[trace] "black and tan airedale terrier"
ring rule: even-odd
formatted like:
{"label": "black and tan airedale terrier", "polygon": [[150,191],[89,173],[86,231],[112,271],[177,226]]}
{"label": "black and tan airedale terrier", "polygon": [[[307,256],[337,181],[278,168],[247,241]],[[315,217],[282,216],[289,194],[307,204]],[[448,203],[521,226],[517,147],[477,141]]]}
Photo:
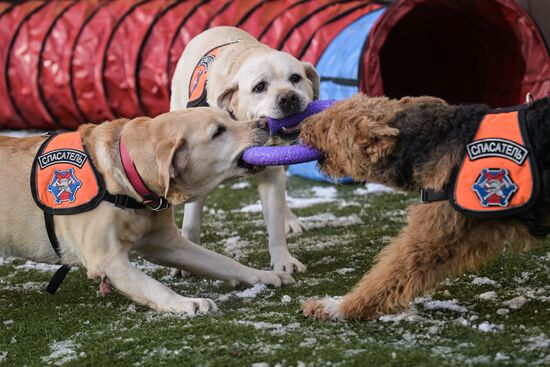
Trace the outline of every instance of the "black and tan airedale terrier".
{"label": "black and tan airedale terrier", "polygon": [[301,138],[306,143],[324,152],[325,158],[321,163],[321,169],[333,177],[350,176],[359,181],[378,182],[404,191],[423,192],[423,201],[409,207],[408,224],[394,240],[380,252],[375,264],[345,297],[306,301],[301,307],[306,316],[321,319],[369,319],[406,308],[415,297],[424,293],[444,278],[475,270],[498,255],[504,247],[526,249],[549,233],[546,225],[550,225],[550,97],[517,108],[493,111],[484,105],[452,106],[439,99],[430,97],[408,97],[398,100],[357,95],[307,119],[302,126]]}

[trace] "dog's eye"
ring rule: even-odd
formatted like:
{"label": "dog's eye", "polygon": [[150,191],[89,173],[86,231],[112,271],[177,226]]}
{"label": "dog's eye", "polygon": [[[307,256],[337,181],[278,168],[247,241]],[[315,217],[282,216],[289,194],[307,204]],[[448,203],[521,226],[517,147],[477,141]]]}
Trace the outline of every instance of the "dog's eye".
{"label": "dog's eye", "polygon": [[255,93],[259,93],[263,92],[266,88],[266,83],[262,81],[263,82],[260,82],[254,86],[253,91]]}
{"label": "dog's eye", "polygon": [[216,139],[214,138],[221,136],[227,130],[225,126],[221,125],[219,125],[213,135],[212,134],[212,139]]}
{"label": "dog's eye", "polygon": [[291,83],[295,84],[301,81],[302,79],[302,77],[298,74],[292,74],[289,79]]}

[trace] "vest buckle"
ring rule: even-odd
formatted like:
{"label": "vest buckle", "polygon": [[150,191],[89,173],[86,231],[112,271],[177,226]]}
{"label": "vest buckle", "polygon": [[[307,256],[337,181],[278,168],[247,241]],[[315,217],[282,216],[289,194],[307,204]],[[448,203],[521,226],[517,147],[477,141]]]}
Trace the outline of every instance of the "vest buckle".
{"label": "vest buckle", "polygon": [[420,202],[423,203],[428,203],[428,194],[426,190],[422,188],[420,190]]}
{"label": "vest buckle", "polygon": [[113,204],[117,207],[123,209],[127,208],[128,204],[128,196],[124,195],[117,194],[116,196],[115,194],[114,202]]}

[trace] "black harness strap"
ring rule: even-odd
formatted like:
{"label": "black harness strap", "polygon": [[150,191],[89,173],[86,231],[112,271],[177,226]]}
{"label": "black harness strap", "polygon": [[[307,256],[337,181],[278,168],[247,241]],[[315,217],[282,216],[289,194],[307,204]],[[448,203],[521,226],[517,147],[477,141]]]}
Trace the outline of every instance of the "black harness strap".
{"label": "black harness strap", "polygon": [[[113,203],[117,207],[123,209],[143,209],[147,206],[126,195],[117,194],[115,195],[105,192],[103,200]],[[55,233],[54,216],[50,213],[44,212],[44,217],[48,238],[55,252],[61,261],[62,255],[59,241]],[[68,265],[62,265],[54,274],[48,284],[46,291],[51,294],[54,294],[62,283],[72,267]]]}
{"label": "black harness strap", "polygon": [[431,203],[429,202],[448,200],[449,196],[447,191],[437,191],[430,189],[421,189],[420,192],[420,198],[422,203]]}
{"label": "black harness strap", "polygon": [[[48,238],[55,252],[61,260],[62,256],[59,242],[55,233],[54,222],[53,215],[49,213],[44,212],[44,216],[45,222]],[[71,269],[71,267],[67,265],[62,265],[55,273],[48,284],[46,291],[51,294],[55,294],[55,293],[61,284],[68,273]]]}
{"label": "black harness strap", "polygon": [[147,207],[147,206],[130,197],[126,195],[118,194],[114,195],[109,193],[110,192],[105,192],[103,200],[113,203],[117,207],[123,209],[143,209]]}

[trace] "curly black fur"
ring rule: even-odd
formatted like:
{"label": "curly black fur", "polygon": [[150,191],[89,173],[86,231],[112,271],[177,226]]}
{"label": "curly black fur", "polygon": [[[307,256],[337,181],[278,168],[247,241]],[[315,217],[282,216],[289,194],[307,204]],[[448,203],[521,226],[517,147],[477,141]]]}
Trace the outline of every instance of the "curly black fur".
{"label": "curly black fur", "polygon": [[550,97],[545,98],[537,101],[528,107],[525,113],[525,117],[529,138],[533,147],[541,179],[541,197],[534,210],[538,217],[544,217],[550,215]]}
{"label": "curly black fur", "polygon": [[420,169],[426,162],[443,159],[446,152],[438,148],[442,146],[462,146],[465,152],[466,144],[472,140],[484,115],[489,111],[489,107],[481,105],[463,106],[431,105],[427,104],[408,108],[397,114],[394,120],[389,124],[393,127],[399,129],[400,133],[394,152],[385,159],[381,164],[385,166],[388,171],[393,172],[394,185],[405,190],[419,190],[421,183],[414,181],[413,172]]}
{"label": "curly black fur", "polygon": [[[483,105],[452,106],[436,104],[425,104],[407,108],[397,114],[389,125],[400,130],[400,134],[393,153],[378,163],[379,168],[386,171],[386,177],[391,180],[393,185],[404,190],[415,191],[421,188],[421,182],[415,182],[413,173],[420,170],[427,162],[444,159],[448,151],[440,147],[461,147],[463,154],[466,154],[466,145],[472,141],[483,117],[492,110],[487,106]],[[550,116],[550,98],[544,98],[527,107],[526,114],[526,120],[528,131],[535,153],[539,168],[543,173],[543,183],[546,191],[550,193],[550,171]]]}

